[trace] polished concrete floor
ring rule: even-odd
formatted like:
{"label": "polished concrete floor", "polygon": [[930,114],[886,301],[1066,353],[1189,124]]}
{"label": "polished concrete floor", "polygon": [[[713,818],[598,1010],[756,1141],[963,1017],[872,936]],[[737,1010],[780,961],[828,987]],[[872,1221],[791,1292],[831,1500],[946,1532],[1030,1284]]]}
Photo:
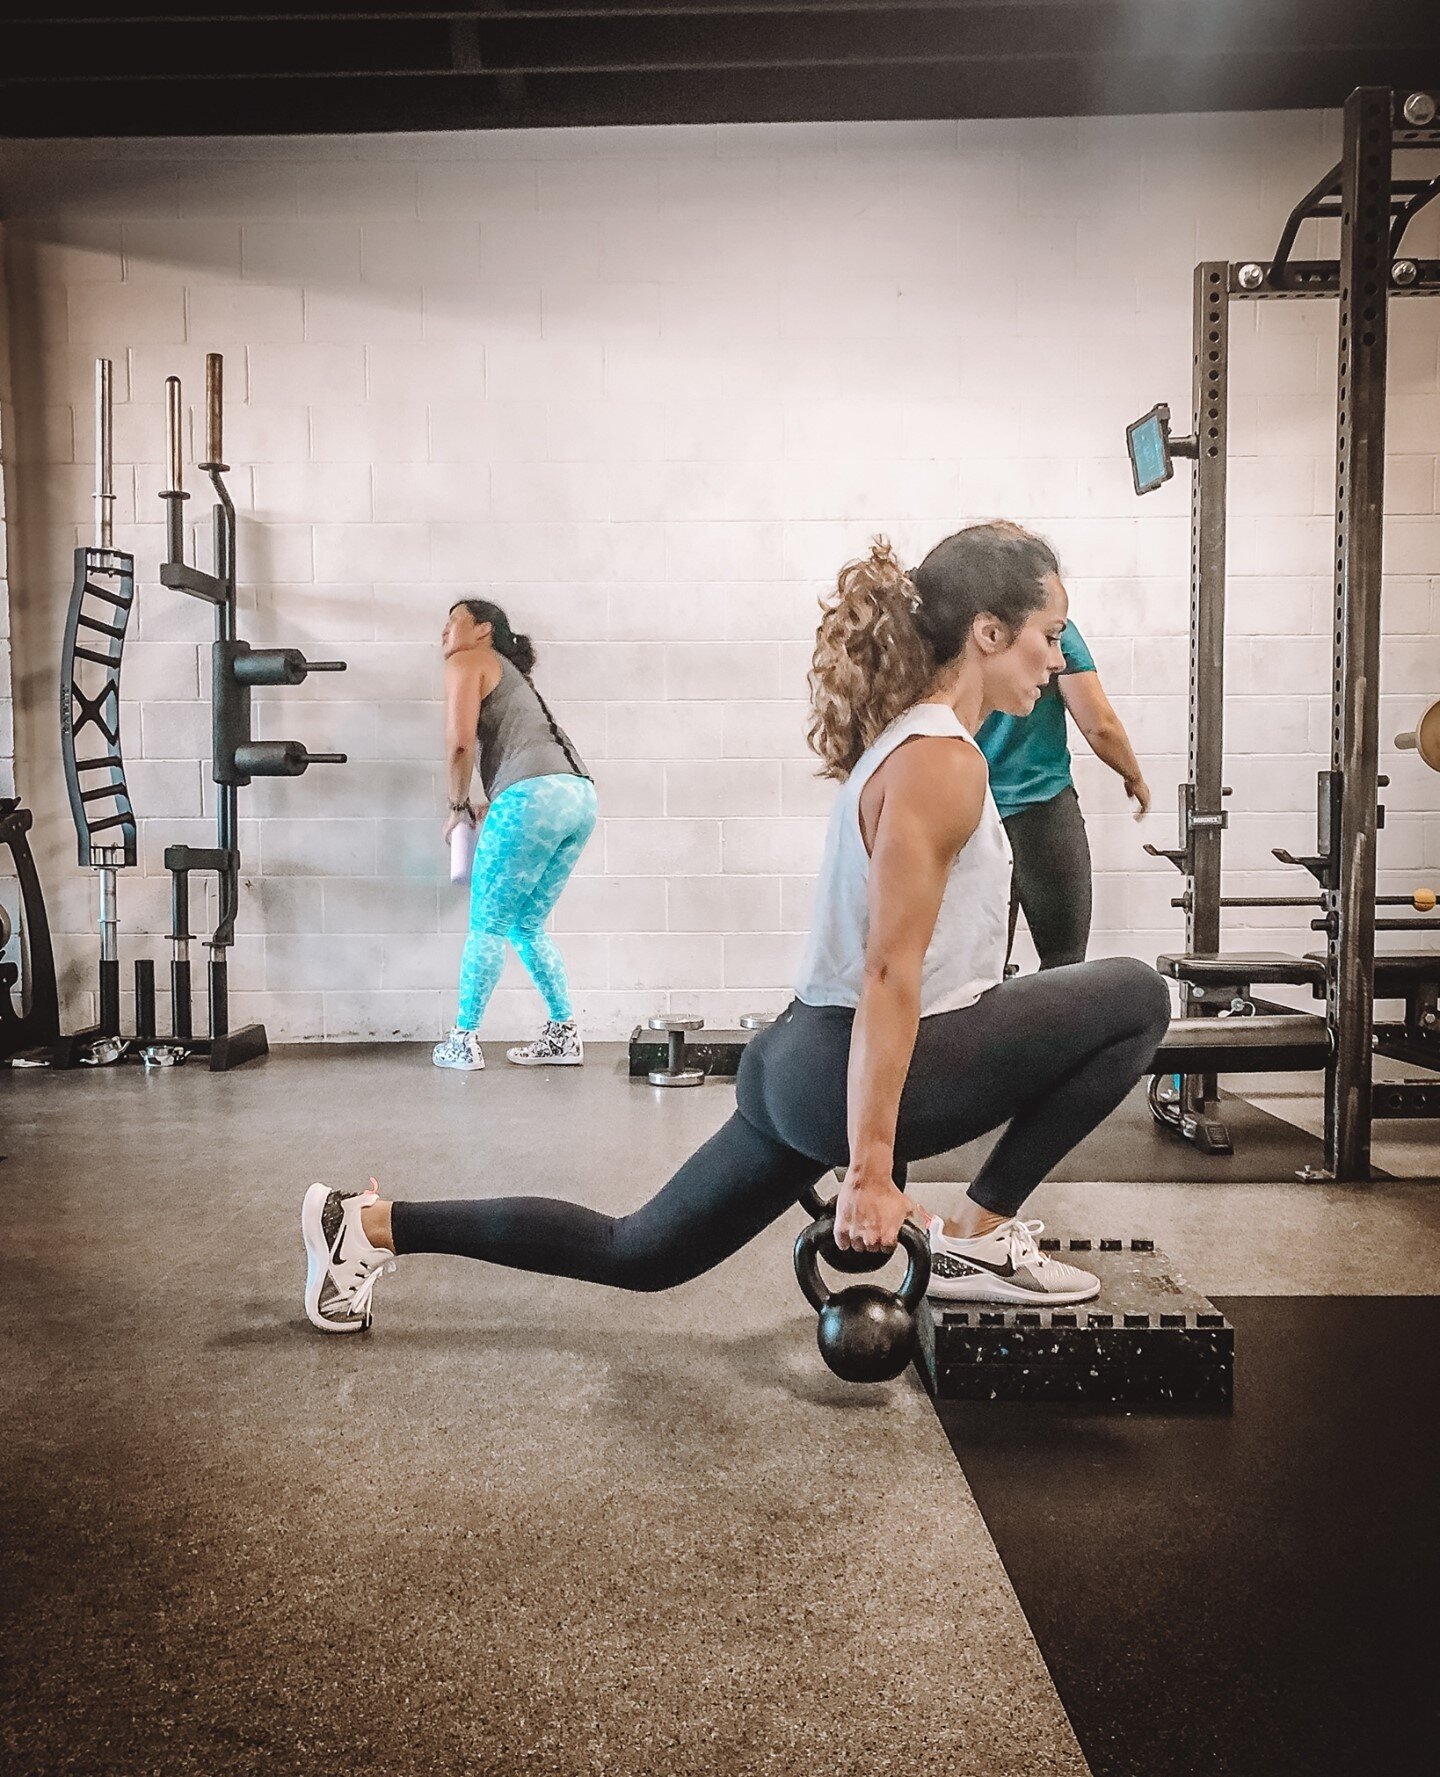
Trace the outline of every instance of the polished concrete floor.
{"label": "polished concrete floor", "polygon": [[[872,1773],[900,1769],[1031,1777],[1089,1770],[980,1510],[931,1407],[911,1378],[871,1391],[841,1385],[823,1369],[788,1260],[798,1211],[714,1273],[668,1295],[640,1298],[443,1259],[408,1259],[377,1288],[375,1329],[362,1339],[325,1339],[303,1322],[297,1201],[311,1178],[359,1188],[371,1172],[395,1195],[561,1192],[614,1211],[635,1204],[731,1112],[730,1087],[665,1094],[623,1078],[619,1046],[595,1049],[585,1070],[545,1072],[438,1073],[420,1047],[285,1050],[229,1076],[201,1072],[0,1073],[0,1175],[9,1222],[4,1358],[7,1702],[0,1763],[22,1772],[289,1772],[330,1764],[385,1773]],[[1440,1192],[1413,1179],[1349,1188],[1281,1184],[1044,1186],[1031,1205],[1057,1231],[1153,1235],[1191,1281],[1211,1295],[1407,1295],[1432,1291],[1440,1231]]]}

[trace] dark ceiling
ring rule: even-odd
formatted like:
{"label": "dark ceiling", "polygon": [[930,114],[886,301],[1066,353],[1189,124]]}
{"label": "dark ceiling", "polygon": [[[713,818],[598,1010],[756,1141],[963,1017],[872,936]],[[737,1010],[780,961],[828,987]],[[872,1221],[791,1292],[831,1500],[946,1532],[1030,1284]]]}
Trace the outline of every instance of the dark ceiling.
{"label": "dark ceiling", "polygon": [[602,4],[533,0],[447,7],[404,0],[369,5],[333,0],[239,0],[181,6],[170,0],[58,0],[46,11],[30,0],[10,0],[14,11],[0,31],[0,136],[83,136],[276,133],[795,120],[1069,115],[1338,106],[1353,86],[1440,87],[1440,0],[828,0],[611,0]]}

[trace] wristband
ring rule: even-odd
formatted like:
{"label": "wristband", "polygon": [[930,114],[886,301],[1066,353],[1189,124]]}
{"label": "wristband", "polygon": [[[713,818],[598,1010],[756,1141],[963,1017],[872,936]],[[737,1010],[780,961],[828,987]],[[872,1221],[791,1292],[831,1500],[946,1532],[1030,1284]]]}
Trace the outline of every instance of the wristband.
{"label": "wristband", "polygon": [[468,799],[460,803],[450,802],[449,807],[450,812],[457,813],[465,813],[474,816],[476,810]]}

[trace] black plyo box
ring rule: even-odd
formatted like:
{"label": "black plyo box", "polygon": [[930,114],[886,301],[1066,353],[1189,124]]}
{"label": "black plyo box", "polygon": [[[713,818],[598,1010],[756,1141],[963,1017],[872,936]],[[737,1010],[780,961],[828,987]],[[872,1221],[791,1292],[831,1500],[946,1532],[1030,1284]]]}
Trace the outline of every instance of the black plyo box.
{"label": "black plyo box", "polygon": [[[1101,1293],[1090,1302],[1063,1309],[1031,1309],[979,1303],[952,1304],[930,1299],[921,1310],[917,1365],[927,1389],[939,1400],[1056,1401],[1141,1405],[1230,1407],[1233,1396],[1234,1331],[1210,1302],[1176,1276],[1168,1260],[1149,1240],[1073,1240],[1066,1243],[1065,1258],[1100,1277]],[[1046,1239],[1039,1244],[1047,1251],[1060,1252],[1061,1242]]]}

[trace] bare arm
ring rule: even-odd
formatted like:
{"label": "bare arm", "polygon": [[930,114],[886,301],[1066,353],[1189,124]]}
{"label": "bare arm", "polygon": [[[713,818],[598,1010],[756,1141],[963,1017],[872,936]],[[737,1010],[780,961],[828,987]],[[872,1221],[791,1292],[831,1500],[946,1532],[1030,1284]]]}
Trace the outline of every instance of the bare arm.
{"label": "bare arm", "polygon": [[880,769],[875,781],[882,798],[871,849],[868,894],[869,925],[863,986],[852,1030],[847,1086],[850,1163],[837,1203],[837,1245],[882,1249],[892,1247],[912,1204],[894,1185],[894,1147],[900,1100],[910,1065],[919,1024],[921,971],[952,863],[978,825],[984,802],[987,771],[979,754],[964,741],[927,736],[906,742]]}
{"label": "bare arm", "polygon": [[445,735],[447,802],[450,808],[444,825],[445,839],[464,820],[474,823],[474,810],[467,816],[457,805],[468,804],[475,760],[479,711],[485,695],[491,688],[482,659],[471,650],[451,656],[445,663]]}
{"label": "bare arm", "polygon": [[1096,671],[1062,675],[1059,680],[1060,692],[1068,710],[1094,753],[1122,778],[1126,794],[1137,803],[1137,819],[1149,811],[1151,794],[1125,728],[1102,686]]}

